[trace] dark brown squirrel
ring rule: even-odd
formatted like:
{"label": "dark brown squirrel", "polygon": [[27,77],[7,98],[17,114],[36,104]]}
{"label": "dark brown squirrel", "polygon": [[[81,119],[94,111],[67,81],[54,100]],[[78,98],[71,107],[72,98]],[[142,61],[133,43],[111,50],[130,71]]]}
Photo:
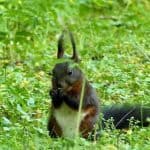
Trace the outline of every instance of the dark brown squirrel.
{"label": "dark brown squirrel", "polygon": [[[150,108],[148,107],[143,108],[139,105],[131,106],[127,105],[119,106],[112,106],[100,108],[100,101],[96,94],[94,89],[89,82],[85,77],[82,71],[75,65],[71,65],[74,63],[79,63],[79,58],[76,49],[75,41],[72,33],[69,33],[73,50],[73,55],[71,59],[73,61],[68,61],[56,64],[52,72],[52,89],[50,90],[50,94],[52,101],[52,109],[50,117],[49,116],[48,127],[49,135],[53,137],[75,137],[77,130],[81,136],[85,138],[89,138],[89,136],[95,136],[95,128],[96,124],[101,124],[102,128],[106,127],[105,126],[105,121],[113,117],[113,122],[115,127],[119,129],[125,128],[129,127],[130,122],[129,120],[132,116],[136,120],[140,121],[139,125],[145,126],[149,126],[149,122],[145,119],[150,116]],[[57,58],[59,59],[63,58],[64,52],[64,31],[58,41],[58,49]],[[77,128],[77,121],[80,102],[81,96],[82,87],[84,86],[83,100],[81,108],[80,118],[79,123],[79,128]],[[100,113],[102,113],[104,119],[100,121]],[[83,80],[85,85],[83,86]]]}

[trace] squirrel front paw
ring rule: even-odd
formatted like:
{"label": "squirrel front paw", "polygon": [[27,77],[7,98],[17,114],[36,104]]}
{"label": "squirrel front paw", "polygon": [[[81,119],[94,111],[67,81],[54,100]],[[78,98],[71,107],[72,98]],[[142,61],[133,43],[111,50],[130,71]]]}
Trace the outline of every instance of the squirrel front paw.
{"label": "squirrel front paw", "polygon": [[52,91],[51,89],[49,93],[52,98],[61,98],[63,95],[62,91],[58,89],[52,89]]}
{"label": "squirrel front paw", "polygon": [[51,89],[53,90],[50,90],[49,94],[51,97],[55,97],[57,94],[58,93],[57,90]]}
{"label": "squirrel front paw", "polygon": [[62,93],[59,89],[52,89],[52,91],[51,89],[49,93],[52,99],[52,104],[53,104],[55,108],[59,107],[62,103],[63,102]]}

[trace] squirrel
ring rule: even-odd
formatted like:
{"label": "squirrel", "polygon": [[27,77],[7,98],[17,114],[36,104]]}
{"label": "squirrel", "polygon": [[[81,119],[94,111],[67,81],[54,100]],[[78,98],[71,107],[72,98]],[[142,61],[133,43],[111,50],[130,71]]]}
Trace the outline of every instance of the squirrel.
{"label": "squirrel", "polygon": [[[73,55],[70,59],[73,61],[68,61],[57,63],[54,67],[52,71],[52,88],[49,93],[52,100],[51,114],[49,117],[47,128],[51,137],[71,137],[69,138],[75,137],[77,131],[83,138],[87,139],[91,136],[97,136],[95,133],[96,124],[100,125],[102,129],[106,127],[105,121],[109,120],[109,119],[113,118],[113,123],[117,130],[118,129],[128,128],[130,124],[130,118],[134,116],[134,119],[139,121],[138,125],[145,126],[150,125],[146,118],[150,117],[150,107],[143,107],[139,105],[131,106],[130,105],[116,106],[118,105],[101,108],[100,105],[100,100],[96,94],[95,90],[86,78],[84,74],[81,70],[77,65],[71,65],[74,63],[79,63],[80,61],[76,49],[76,44],[73,35],[70,31],[69,34],[73,51]],[[63,58],[64,52],[64,31],[59,38],[58,43],[58,49],[57,58],[59,59]],[[78,118],[80,106],[81,105],[81,110],[79,120]],[[100,120],[100,116],[101,112],[104,118]],[[83,98],[81,103],[81,96],[83,92]],[[77,126],[78,120],[79,122],[79,126]]]}

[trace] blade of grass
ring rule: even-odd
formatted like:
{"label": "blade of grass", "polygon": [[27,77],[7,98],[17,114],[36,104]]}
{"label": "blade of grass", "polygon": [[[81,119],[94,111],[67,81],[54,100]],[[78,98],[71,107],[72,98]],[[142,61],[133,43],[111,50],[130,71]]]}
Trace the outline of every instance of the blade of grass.
{"label": "blade of grass", "polygon": [[84,94],[85,88],[85,79],[83,79],[82,88],[80,98],[79,108],[78,113],[77,120],[76,133],[76,137],[80,136],[79,135],[79,132],[80,120],[82,107]]}

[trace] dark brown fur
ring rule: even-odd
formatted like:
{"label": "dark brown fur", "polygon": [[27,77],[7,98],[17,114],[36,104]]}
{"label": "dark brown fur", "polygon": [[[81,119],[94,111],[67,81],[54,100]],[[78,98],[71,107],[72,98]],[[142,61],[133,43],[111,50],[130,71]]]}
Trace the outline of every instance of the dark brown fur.
{"label": "dark brown fur", "polygon": [[80,131],[82,135],[84,138],[88,138],[89,136],[89,132],[90,134],[93,130],[95,123],[96,120],[95,119],[93,121],[93,117],[94,119],[96,115],[97,115],[97,111],[96,107],[92,106],[89,106],[83,110],[88,114],[86,116],[82,121],[80,125]]}
{"label": "dark brown fur", "polygon": [[49,119],[48,126],[48,128],[49,132],[50,130],[49,135],[55,138],[57,137],[61,137],[62,135],[62,131],[59,125],[56,120],[52,115]]}

